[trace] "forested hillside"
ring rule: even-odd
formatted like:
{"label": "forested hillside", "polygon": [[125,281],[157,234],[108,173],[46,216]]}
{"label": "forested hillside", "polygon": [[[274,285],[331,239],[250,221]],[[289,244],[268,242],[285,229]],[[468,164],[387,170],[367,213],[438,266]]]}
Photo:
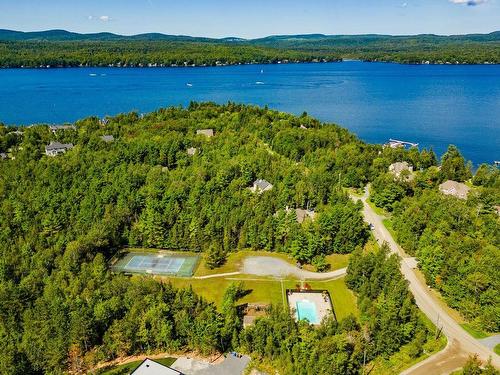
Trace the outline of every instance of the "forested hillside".
{"label": "forested hillside", "polygon": [[[361,187],[384,173],[389,163],[403,156],[426,168],[436,162],[432,152],[400,151],[364,144],[346,130],[332,124],[323,124],[305,114],[299,117],[261,108],[231,104],[223,105],[193,103],[187,108],[167,108],[142,116],[131,113],[103,119],[89,118],[76,122],[76,127],[52,131],[44,125],[16,129],[0,127],[0,373],[14,374],[84,372],[101,361],[132,354],[165,351],[194,350],[206,355],[237,348],[288,374],[330,371],[334,374],[359,374],[362,364],[379,356],[388,357],[405,345],[411,358],[418,358],[424,349],[432,350],[434,333],[423,325],[394,257],[387,257],[387,250],[365,254],[361,250],[369,235],[358,205],[349,200],[342,187]],[[239,284],[228,288],[220,311],[190,290],[180,290],[146,277],[114,275],[109,271],[109,260],[118,250],[127,245],[208,252],[219,258],[243,248],[286,252],[303,262],[320,264],[325,254],[353,252],[346,282],[357,295],[362,318],[327,322],[316,331],[304,323],[295,323],[288,313],[275,309],[252,328],[243,331],[235,302],[244,292]],[[44,147],[54,140],[75,145],[64,154],[54,157],[44,155]],[[315,219],[298,223],[294,208],[315,210]],[[261,194],[249,190],[256,179],[264,179],[274,186]],[[493,181],[489,173],[477,174],[476,182]],[[199,129],[213,129],[214,137],[197,134]],[[480,233],[492,233],[497,221],[492,223]],[[488,297],[477,289],[477,295],[487,301]],[[112,135],[114,139],[102,139],[102,135]]]}
{"label": "forested hillside", "polygon": [[[215,248],[222,254],[244,248],[291,252],[305,262],[332,252],[350,252],[367,240],[367,230],[358,208],[339,189],[339,185],[363,186],[369,178],[371,161],[378,148],[363,144],[347,131],[334,125],[324,125],[307,116],[297,117],[264,109],[235,105],[192,104],[189,109],[175,108],[163,109],[140,118],[135,112],[106,119],[89,118],[78,122],[75,129],[58,130],[53,134],[46,125],[19,129],[1,128],[0,151],[6,154],[0,163],[0,373],[17,374],[55,372],[89,366],[105,359],[153,350],[196,350],[205,354],[228,349],[239,320],[224,328],[224,319],[213,305],[203,301],[190,291],[178,291],[152,280],[110,274],[107,262],[120,247],[132,245],[205,251]],[[318,220],[298,225],[294,215],[285,214],[285,206],[317,210]],[[74,148],[57,157],[44,156],[44,147],[52,140],[75,144]],[[248,189],[259,177],[274,184],[273,190],[261,194],[253,193]],[[195,133],[202,128],[213,128],[216,136],[209,138]],[[114,135],[114,142],[104,142],[101,135]],[[188,155],[187,149],[196,148],[194,155]]]}
{"label": "forested hillside", "polygon": [[420,64],[424,63],[457,64],[500,63],[500,33],[447,36],[427,35],[403,36],[377,35],[324,35],[320,34],[276,36],[250,40],[235,38],[214,39],[210,38],[167,35],[155,33],[125,36],[108,33],[81,34],[58,30],[26,33],[0,29],[0,67],[36,67],[117,66],[202,66],[249,63],[303,62],[318,61],[338,61],[342,59],[359,59],[367,61],[388,61],[402,63]]}

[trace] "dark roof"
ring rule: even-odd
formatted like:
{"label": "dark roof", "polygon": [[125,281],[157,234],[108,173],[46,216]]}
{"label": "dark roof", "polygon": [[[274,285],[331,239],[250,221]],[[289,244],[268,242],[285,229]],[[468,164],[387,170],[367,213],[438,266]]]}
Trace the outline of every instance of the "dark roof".
{"label": "dark roof", "polygon": [[55,141],[51,141],[49,145],[45,146],[46,151],[55,150],[65,149],[66,150],[70,149],[74,147],[72,143],[67,144],[63,144],[59,142]]}
{"label": "dark roof", "polygon": [[254,186],[262,190],[264,190],[268,188],[272,187],[272,184],[267,181],[263,179],[258,179],[254,181]]}

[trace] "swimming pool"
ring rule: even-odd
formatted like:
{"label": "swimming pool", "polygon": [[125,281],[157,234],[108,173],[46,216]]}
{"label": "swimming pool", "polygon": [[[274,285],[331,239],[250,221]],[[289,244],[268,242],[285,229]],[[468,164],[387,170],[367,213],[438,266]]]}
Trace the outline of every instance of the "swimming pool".
{"label": "swimming pool", "polygon": [[319,322],[315,304],[308,300],[304,299],[296,302],[296,311],[298,320],[308,320],[312,324],[318,324]]}

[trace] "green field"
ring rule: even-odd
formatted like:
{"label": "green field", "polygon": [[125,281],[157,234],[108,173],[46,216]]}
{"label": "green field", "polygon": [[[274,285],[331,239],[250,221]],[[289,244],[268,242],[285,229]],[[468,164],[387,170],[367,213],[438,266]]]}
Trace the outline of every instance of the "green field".
{"label": "green field", "polygon": [[[233,282],[242,281],[245,289],[250,292],[237,302],[241,304],[248,303],[266,303],[278,305],[284,305],[284,295],[282,291],[289,289],[293,289],[301,281],[295,280],[291,280],[283,281],[283,286],[279,280],[267,278],[260,278],[253,276],[238,275],[238,277],[201,279],[169,278],[164,280],[170,283],[176,287],[185,288],[191,286],[196,293],[202,296],[209,301],[213,302],[218,306],[220,306],[224,292],[229,285]],[[343,278],[331,281],[307,281],[312,289],[325,289],[329,291],[337,318],[340,320],[350,314],[358,316],[358,312],[356,302],[356,298],[352,292],[346,287]]]}

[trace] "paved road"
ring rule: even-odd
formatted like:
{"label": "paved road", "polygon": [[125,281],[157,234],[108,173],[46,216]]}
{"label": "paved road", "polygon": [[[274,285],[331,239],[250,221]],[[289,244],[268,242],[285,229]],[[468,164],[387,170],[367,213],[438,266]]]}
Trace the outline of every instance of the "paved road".
{"label": "paved road", "polygon": [[[441,306],[434,296],[430,293],[427,286],[417,276],[415,272],[404,260],[401,264],[401,271],[409,283],[409,287],[415,298],[416,303],[423,313],[438,327],[442,327],[442,331],[448,339],[449,344],[444,350],[434,355],[403,372],[403,374],[420,375],[446,374],[462,366],[465,362],[469,354],[476,354],[484,361],[491,357],[493,366],[500,368],[500,357],[466,332],[459,325]],[[403,252],[384,225],[381,216],[377,215],[367,202],[369,188],[365,188],[365,195],[361,198],[353,196],[353,199],[362,201],[364,206],[363,212],[365,220],[373,225],[373,233],[379,243],[387,242],[391,251],[402,256]]]}
{"label": "paved road", "polygon": [[339,269],[334,271],[321,273],[304,270],[294,266],[281,259],[267,256],[250,256],[245,258],[243,262],[242,273],[261,276],[267,276],[284,277],[292,275],[301,279],[320,280],[334,279],[343,276],[346,272],[346,268]]}

